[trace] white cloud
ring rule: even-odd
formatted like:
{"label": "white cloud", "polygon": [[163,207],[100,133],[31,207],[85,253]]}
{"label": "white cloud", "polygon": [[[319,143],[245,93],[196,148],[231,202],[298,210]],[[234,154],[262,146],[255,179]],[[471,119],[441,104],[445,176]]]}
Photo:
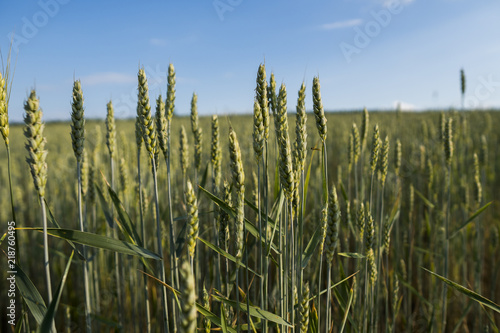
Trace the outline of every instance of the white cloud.
{"label": "white cloud", "polygon": [[167,43],[165,39],[155,38],[151,38],[149,41],[150,44],[154,46],[165,46]]}
{"label": "white cloud", "polygon": [[356,26],[362,24],[363,20],[361,19],[352,19],[350,20],[340,21],[329,23],[324,24],[320,26],[321,30],[330,30],[346,28]]}
{"label": "white cloud", "polygon": [[397,100],[392,103],[394,109],[399,109],[402,111],[415,111],[419,108],[416,105],[401,101],[400,101]]}
{"label": "white cloud", "polygon": [[128,74],[119,73],[115,72],[100,72],[102,73],[97,73],[89,75],[81,78],[82,82],[86,85],[96,85],[113,83],[114,84],[125,84],[132,83],[136,82],[136,77]]}

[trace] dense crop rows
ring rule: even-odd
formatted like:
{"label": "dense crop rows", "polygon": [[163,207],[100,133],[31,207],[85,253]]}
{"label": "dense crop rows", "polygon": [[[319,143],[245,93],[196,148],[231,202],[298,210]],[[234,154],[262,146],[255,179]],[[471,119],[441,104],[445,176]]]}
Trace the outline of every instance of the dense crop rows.
{"label": "dense crop rows", "polygon": [[[7,149],[0,150],[0,219],[2,227],[16,215],[18,254],[18,321],[22,332],[52,326],[50,301],[57,303],[54,321],[58,331],[108,331],[112,329],[128,332],[213,330],[275,332],[326,332],[479,331],[486,328],[498,332],[500,292],[497,285],[500,266],[500,217],[498,213],[500,158],[498,151],[500,116],[496,111],[372,112],[324,113],[322,101],[329,98],[317,79],[303,85],[297,95],[276,84],[259,66],[253,115],[198,117],[197,95],[193,95],[191,117],[175,117],[175,70],[169,66],[167,96],[149,97],[145,73],[139,70],[137,119],[114,121],[112,102],[102,108],[107,111],[106,121],[84,119],[85,88],[75,81],[72,98],[71,123],[50,123],[44,126],[35,91],[25,100],[26,124],[12,124],[4,137]],[[460,293],[458,285],[448,286],[433,272],[483,296]],[[12,207],[9,183],[8,150],[12,167]],[[43,223],[47,223],[48,243],[44,243]],[[66,269],[70,269],[64,284],[58,288]],[[7,238],[1,238],[2,249],[7,249]],[[7,297],[1,292],[2,312]],[[2,318],[2,332],[9,326]],[[2,129],[9,127],[2,119]]]}

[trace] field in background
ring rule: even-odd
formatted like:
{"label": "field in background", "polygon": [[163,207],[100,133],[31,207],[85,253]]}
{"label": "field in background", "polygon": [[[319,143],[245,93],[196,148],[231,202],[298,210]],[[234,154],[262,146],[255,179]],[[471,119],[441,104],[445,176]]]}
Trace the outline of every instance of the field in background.
{"label": "field in background", "polygon": [[[332,267],[332,284],[358,271],[353,296],[349,303],[352,278],[333,290],[331,301],[334,332],[339,331],[347,308],[348,313],[344,331],[358,332],[365,317],[364,308],[365,259],[352,258],[355,253],[363,254],[364,241],[357,216],[360,202],[368,200],[371,177],[370,157],[374,124],[379,124],[381,141],[387,136],[390,143],[387,178],[383,192],[376,173],[373,192],[376,245],[380,236],[379,215],[385,220],[393,219],[395,226],[391,229],[387,265],[383,260],[378,271],[379,286],[378,297],[372,306],[378,332],[386,330],[420,332],[440,328],[442,282],[419,267],[423,267],[442,275],[443,257],[442,253],[446,199],[446,168],[441,130],[441,112],[373,112],[369,114],[368,136],[357,167],[349,166],[349,143],[354,122],[361,128],[363,112],[326,113],[328,122],[327,151],[328,190],[334,183],[338,193],[341,214],[338,249]],[[444,117],[453,119],[453,156],[451,164],[450,219],[449,279],[479,293],[497,303],[500,299],[499,273],[500,265],[500,149],[500,113],[495,111],[444,112]],[[89,249],[89,261],[93,264],[92,280],[98,280],[100,296],[93,288],[95,316],[92,322],[104,332],[122,320],[125,332],[143,331],[145,323],[142,277],[136,270],[143,268],[136,257],[121,255],[123,310],[119,319],[113,256],[108,252]],[[72,150],[69,123],[48,123],[45,129],[48,171],[46,198],[48,206],[63,229],[79,229],[76,196],[76,161]],[[173,215],[177,232],[186,224],[187,207],[183,190],[185,186],[179,159],[179,132],[182,124],[188,133],[188,167],[186,177],[212,192],[211,145],[211,117],[199,117],[203,134],[201,170],[196,177],[193,166],[194,146],[190,117],[173,117],[172,122],[171,160]],[[89,157],[95,154],[94,183],[104,194],[108,207],[104,208],[98,196],[93,201],[86,197],[84,204],[89,231],[101,235],[109,234],[104,212],[112,207],[103,177],[111,179],[104,121],[87,120],[85,148]],[[136,143],[134,120],[117,120],[117,157],[115,163],[115,190],[134,224],[139,229],[139,201],[137,193]],[[22,125],[10,125],[10,141],[12,154],[14,199],[18,227],[40,227],[38,198],[26,161],[25,139]],[[222,163],[222,180],[233,181],[229,163],[228,132],[231,125],[239,138],[245,176],[245,198],[255,203],[257,166],[253,148],[253,116],[237,116],[219,116]],[[304,209],[302,239],[306,245],[320,226],[323,195],[320,142],[313,113],[308,113],[306,171],[310,168],[307,199]],[[486,309],[449,287],[447,305],[448,331],[478,331],[479,325],[489,327],[492,332],[500,322],[500,313]],[[57,327],[83,331],[85,318],[81,262],[74,258],[56,318]],[[18,230],[19,263],[41,294],[46,295],[43,273],[42,233],[30,230]],[[215,294],[217,253],[198,240],[196,247],[198,267],[196,277],[198,302],[203,303],[203,284],[210,294]],[[156,250],[153,186],[148,157],[142,150],[142,179],[146,201],[144,215],[148,239],[143,248]],[[164,256],[169,271],[167,179],[165,159],[160,157],[158,171],[159,196]],[[199,237],[214,243],[214,203],[201,191],[197,191],[200,226]],[[70,248],[63,239],[49,237],[53,288],[57,285],[68,259]],[[0,151],[0,219],[2,226],[11,219],[6,152],[3,147]],[[274,126],[271,120],[269,144],[269,204],[270,210],[278,197],[275,184],[277,158]],[[316,247],[304,271],[303,280],[309,282],[311,297],[317,294],[320,256]],[[271,261],[267,311],[279,315],[279,291],[276,265]],[[159,330],[162,315],[158,284],[149,279],[152,325]],[[255,238],[250,236],[245,240],[249,251],[248,267],[260,272]],[[259,307],[260,294],[258,278],[251,274],[250,302]],[[478,203],[473,154],[478,154],[482,195]],[[295,113],[290,111],[288,119],[290,141],[295,143]],[[257,213],[247,204],[244,215],[253,225],[258,226]],[[490,202],[494,202],[455,235],[456,231],[480,208]],[[396,139],[401,141],[401,167],[396,175]],[[320,322],[326,318],[326,293],[321,297]],[[326,289],[327,264],[322,269],[321,288]],[[312,318],[319,305],[313,299],[308,306]],[[210,297],[211,309],[218,309],[221,303]],[[4,268],[1,277],[0,290],[4,290],[6,278]],[[4,322],[5,296],[2,292],[0,300]],[[298,306],[294,319],[299,323],[302,317]],[[246,280],[240,279],[240,287],[247,292]],[[241,323],[247,323],[247,315],[241,314]],[[236,314],[231,312],[228,319],[232,324]],[[295,97],[289,97],[289,106],[294,105]],[[36,326],[34,319],[29,315],[32,328]],[[260,319],[254,319],[258,332]],[[235,301],[234,291],[228,296]],[[379,207],[383,196],[383,212]],[[355,171],[359,192],[357,197]],[[198,327],[205,325],[200,318]]]}

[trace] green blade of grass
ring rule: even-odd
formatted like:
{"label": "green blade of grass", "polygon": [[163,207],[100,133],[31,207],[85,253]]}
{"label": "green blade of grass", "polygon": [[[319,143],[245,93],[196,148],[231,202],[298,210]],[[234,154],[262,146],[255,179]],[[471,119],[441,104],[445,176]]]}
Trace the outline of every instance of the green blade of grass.
{"label": "green blade of grass", "polygon": [[123,205],[119,199],[115,191],[111,188],[109,184],[107,184],[109,194],[113,202],[115,208],[118,214],[118,217],[124,228],[133,242],[138,246],[143,247],[142,241],[134,226],[134,224],[130,218]]}
{"label": "green blade of grass", "polygon": [[[332,285],[331,285],[330,289],[336,288],[338,286],[355,276],[359,271],[356,272],[338,282]],[[319,294],[320,296],[328,291],[326,290],[328,289],[323,289]],[[317,297],[319,295],[316,295],[309,298],[309,302]]]}
{"label": "green blade of grass", "polygon": [[486,204],[482,207],[480,208],[474,213],[470,216],[468,220],[467,220],[455,231],[450,235],[448,239],[452,239],[454,237],[459,233],[470,223],[477,217],[482,213],[483,213],[485,209],[491,205],[493,201],[490,201],[490,202]]}
{"label": "green blade of grass", "polygon": [[[211,321],[211,322],[220,327],[222,327],[222,320],[214,314],[205,308],[201,305],[197,303],[196,302],[197,311],[203,315]],[[138,270],[138,271],[152,279],[158,283],[163,285],[173,292],[176,297],[177,302],[179,307],[180,307],[180,303],[177,297],[180,293],[179,291],[170,286],[159,279],[147,273],[140,270]],[[235,333],[237,331],[229,327],[226,327],[228,332]]]}
{"label": "green blade of grass", "polygon": [[341,252],[337,255],[349,258],[358,259],[362,259],[366,257],[362,254],[353,252]]}
{"label": "green blade of grass", "polygon": [[72,262],[74,251],[72,251],[59,285],[57,289],[53,299],[47,310],[42,322],[37,331],[38,333],[45,332],[49,332],[53,324],[55,316],[61,297],[62,293],[69,271]]}
{"label": "green blade of grass", "polygon": [[302,255],[302,269],[305,269],[309,261],[313,255],[318,245],[321,241],[322,231],[321,233],[321,228],[314,228],[316,229],[313,235],[309,241]]}
{"label": "green blade of grass", "polygon": [[[231,218],[235,218],[236,216],[235,210],[229,206],[219,198],[207,190],[200,186],[198,187],[213,201],[222,209],[228,214],[229,214]],[[256,238],[258,239],[265,244],[263,238],[260,237],[258,230],[253,223],[251,223],[246,217],[245,219],[245,224],[246,230]],[[271,243],[271,248],[277,253],[279,252],[278,251],[273,243],[272,245]]]}
{"label": "green blade of grass", "polygon": [[30,311],[38,325],[41,325],[46,312],[47,308],[43,299],[39,292],[29,278],[24,272],[19,265],[15,264],[16,271],[15,278],[17,287],[20,292]]}
{"label": "green blade of grass", "polygon": [[[123,254],[132,255],[149,259],[161,260],[161,257],[155,253],[133,244],[100,235],[68,229],[48,228],[47,233],[55,237],[67,240],[70,240],[76,243],[121,253]],[[42,228],[19,228],[19,230],[31,230],[42,231]]]}
{"label": "green blade of grass", "polygon": [[[279,325],[284,325],[289,327],[293,326],[288,322],[279,316],[267,311],[263,310],[258,307],[254,306],[250,306],[250,315],[254,317],[269,321],[275,323]],[[239,305],[240,311],[247,313],[247,305],[241,302],[238,304],[236,301],[233,301],[226,298],[215,295],[212,295],[213,299],[226,304],[236,309]]]}
{"label": "green blade of grass", "polygon": [[414,192],[421,198],[425,205],[432,209],[436,206],[426,198],[422,193],[415,189],[414,188]]}
{"label": "green blade of grass", "polygon": [[305,180],[304,193],[304,203],[308,202],[307,201],[307,196],[310,178],[312,166],[312,164],[314,156],[316,150],[312,148],[311,147],[312,151],[309,164],[308,167]]}
{"label": "green blade of grass", "polygon": [[[242,267],[246,269],[247,267],[242,261],[238,262],[235,257],[230,254],[222,249],[213,244],[208,241],[203,239],[200,237],[197,238],[208,247],[217,253],[237,264]],[[248,270],[258,277],[262,278],[262,276],[250,268],[248,268]]]}
{"label": "green blade of grass", "polygon": [[[61,227],[55,218],[50,208],[46,199],[44,197],[44,203],[47,209],[48,214],[48,218],[49,220],[55,227],[60,228],[62,228]],[[76,253],[78,258],[85,261],[86,259],[83,255],[76,247],[73,242],[69,241],[67,241],[68,243]]]}
{"label": "green blade of grass", "polygon": [[353,286],[351,286],[349,298],[347,306],[345,310],[344,316],[342,322],[341,327],[339,331],[341,333],[344,331],[345,324],[349,316],[349,312],[353,299],[354,291],[352,287]]}
{"label": "green blade of grass", "polygon": [[477,293],[458,284],[446,278],[427,269],[423,267],[420,267],[431,274],[435,276],[454,289],[462,293],[469,298],[499,313],[500,313],[500,306],[492,301]]}

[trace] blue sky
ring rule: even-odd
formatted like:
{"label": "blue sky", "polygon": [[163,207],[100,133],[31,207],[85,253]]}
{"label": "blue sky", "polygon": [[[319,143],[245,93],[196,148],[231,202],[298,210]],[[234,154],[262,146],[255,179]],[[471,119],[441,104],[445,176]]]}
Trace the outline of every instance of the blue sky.
{"label": "blue sky", "polygon": [[135,116],[137,73],[139,66],[144,66],[149,79],[151,100],[166,91],[166,71],[170,62],[174,64],[177,74],[176,113],[188,114],[192,92],[197,92],[200,115],[252,112],[256,72],[259,64],[265,61],[268,74],[273,71],[279,84],[286,83],[289,98],[288,108],[295,109],[296,92],[304,79],[308,88],[307,107],[311,109],[310,87],[314,76],[319,75],[322,86],[323,102],[326,110],[391,109],[400,103],[403,108],[418,109],[460,107],[459,71],[462,66],[467,76],[467,92],[466,105],[479,108],[500,106],[500,2],[496,0],[344,0],[329,1],[311,0],[266,1],[232,0],[178,1],[169,0],[115,1],[42,0],[30,1],[2,0],[0,4],[0,47],[5,60],[13,31],[15,33],[13,59],[17,59],[8,117],[13,121],[22,121],[23,103],[30,89],[36,88],[46,120],[69,120],[73,78],[82,80],[87,118],[105,117],[107,100],[113,99],[118,117]]}

